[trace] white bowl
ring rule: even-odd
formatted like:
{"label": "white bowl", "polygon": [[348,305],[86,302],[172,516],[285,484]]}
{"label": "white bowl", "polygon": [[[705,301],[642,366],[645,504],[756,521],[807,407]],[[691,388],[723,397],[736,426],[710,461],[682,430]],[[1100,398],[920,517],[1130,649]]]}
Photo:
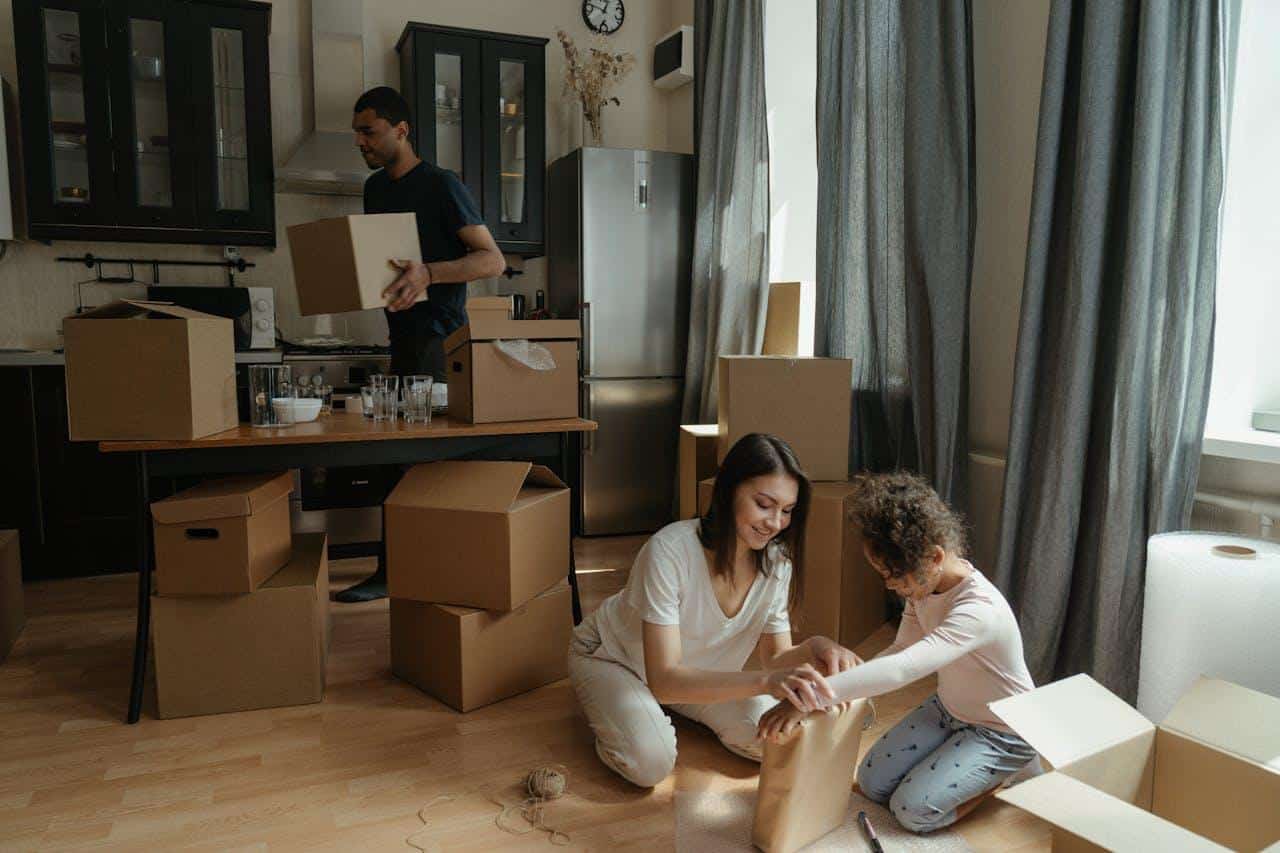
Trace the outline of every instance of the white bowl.
{"label": "white bowl", "polygon": [[302,423],[316,420],[321,410],[322,400],[318,398],[272,398],[272,405],[277,419],[285,423]]}

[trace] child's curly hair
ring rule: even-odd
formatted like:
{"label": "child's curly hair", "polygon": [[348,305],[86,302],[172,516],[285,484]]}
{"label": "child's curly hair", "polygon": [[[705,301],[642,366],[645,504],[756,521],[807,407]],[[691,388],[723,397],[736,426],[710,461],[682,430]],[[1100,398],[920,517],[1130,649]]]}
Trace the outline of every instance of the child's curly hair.
{"label": "child's curly hair", "polygon": [[860,474],[854,478],[855,494],[848,520],[859,529],[867,546],[895,579],[914,573],[922,564],[935,545],[960,556],[965,556],[967,546],[963,520],[957,513],[950,509],[924,478],[904,471],[880,474]]}

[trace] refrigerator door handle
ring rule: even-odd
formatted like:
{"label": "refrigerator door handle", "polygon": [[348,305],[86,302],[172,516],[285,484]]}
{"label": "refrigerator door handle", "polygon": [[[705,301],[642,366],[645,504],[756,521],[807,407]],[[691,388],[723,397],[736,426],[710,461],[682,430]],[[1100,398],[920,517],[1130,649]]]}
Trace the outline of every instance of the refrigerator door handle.
{"label": "refrigerator door handle", "polygon": [[[587,420],[593,420],[593,416],[591,402],[591,390],[589,385],[583,385],[583,418]],[[582,448],[585,455],[594,455],[595,446],[595,430],[591,430],[583,433],[583,437]]]}
{"label": "refrigerator door handle", "polygon": [[591,302],[582,302],[580,309],[580,313],[582,325],[582,375],[591,376],[591,355],[592,351],[591,322]]}

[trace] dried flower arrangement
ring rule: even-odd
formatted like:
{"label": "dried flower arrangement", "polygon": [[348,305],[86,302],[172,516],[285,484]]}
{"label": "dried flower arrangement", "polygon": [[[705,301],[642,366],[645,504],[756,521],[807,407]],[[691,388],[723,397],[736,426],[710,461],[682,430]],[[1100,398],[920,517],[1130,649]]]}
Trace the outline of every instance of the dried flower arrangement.
{"label": "dried flower arrangement", "polygon": [[579,49],[572,38],[562,30],[557,30],[557,35],[565,54],[566,63],[565,67],[564,92],[575,94],[581,103],[584,119],[590,130],[593,145],[603,144],[601,112],[606,104],[620,105],[619,98],[608,94],[627,75],[634,65],[635,57],[630,52],[613,53],[604,48],[604,37],[598,34],[594,36],[595,44],[584,51]]}

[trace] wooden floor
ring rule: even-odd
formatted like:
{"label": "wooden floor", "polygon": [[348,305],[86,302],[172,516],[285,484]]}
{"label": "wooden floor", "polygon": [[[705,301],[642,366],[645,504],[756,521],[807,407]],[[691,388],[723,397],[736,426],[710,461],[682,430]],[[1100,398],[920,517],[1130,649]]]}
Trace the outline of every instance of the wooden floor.
{"label": "wooden floor", "polygon": [[[305,851],[406,850],[409,835],[429,850],[548,849],[545,835],[509,836],[495,826],[496,804],[519,800],[518,779],[534,766],[559,762],[567,767],[570,795],[548,807],[547,822],[569,833],[575,850],[673,850],[672,791],[753,786],[755,766],[726,752],[703,728],[677,719],[680,755],[675,775],[652,791],[636,790],[605,770],[593,753],[591,736],[566,681],[461,716],[390,675],[387,604],[333,605],[334,623],[325,700],[316,705],[174,720],[156,720],[149,706],[138,726],[124,726],[136,587],[133,575],[27,585],[28,627],[0,671],[0,850],[122,849],[159,851],[178,848]],[[1048,850],[1048,825],[992,799],[960,825],[975,850]],[[588,611],[622,585],[641,538],[578,541],[577,547],[584,606]],[[878,700],[880,719],[864,746],[933,690],[924,683]],[[335,589],[368,573],[369,561],[349,560],[331,564]],[[890,642],[887,627],[858,649],[868,655]],[[426,810],[427,827],[417,817],[422,805],[449,794]]]}

